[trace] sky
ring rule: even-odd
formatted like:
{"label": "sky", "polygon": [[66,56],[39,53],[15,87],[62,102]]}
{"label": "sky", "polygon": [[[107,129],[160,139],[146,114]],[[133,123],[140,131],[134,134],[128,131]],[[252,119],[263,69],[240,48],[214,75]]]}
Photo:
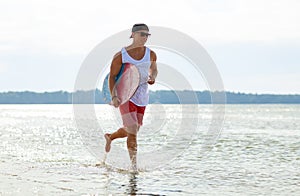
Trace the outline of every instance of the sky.
{"label": "sky", "polygon": [[160,0],[145,1],[141,0],[112,0],[108,1],[90,0],[83,1],[67,0],[54,0],[50,1],[42,0],[0,0],[0,92],[29,90],[38,92],[62,90],[67,91],[73,91],[77,74],[84,59],[95,46],[108,37],[123,30],[130,29],[133,24],[142,22],[152,26],[161,26],[175,29],[192,37],[205,48],[214,61],[220,73],[226,91],[251,93],[300,94],[300,1],[296,0]]}

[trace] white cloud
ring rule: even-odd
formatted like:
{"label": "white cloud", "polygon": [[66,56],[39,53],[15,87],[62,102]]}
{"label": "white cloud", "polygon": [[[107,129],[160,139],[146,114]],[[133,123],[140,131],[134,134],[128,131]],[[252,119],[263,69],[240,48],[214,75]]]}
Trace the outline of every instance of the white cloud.
{"label": "white cloud", "polygon": [[0,74],[3,74],[7,69],[8,65],[4,63],[0,62]]}
{"label": "white cloud", "polygon": [[[207,11],[198,11],[198,7],[206,6],[201,3],[204,1],[197,1],[197,3],[190,5],[194,7],[193,11],[198,14],[198,21],[194,21],[194,25],[199,24],[198,30],[192,34],[195,36],[199,33],[204,40],[208,39],[215,42],[234,42],[265,41],[276,41],[281,39],[290,40],[300,40],[300,24],[299,22],[300,14],[298,10],[300,10],[300,2],[293,0],[288,1],[280,0],[266,0],[262,1],[258,0],[246,0],[242,1],[225,1],[229,4],[227,8],[222,11],[215,11],[211,12]],[[222,1],[224,5],[224,1]]]}
{"label": "white cloud", "polygon": [[244,76],[237,75],[233,77],[232,76],[228,77],[223,77],[223,81],[225,86],[225,91],[230,91],[252,93],[260,93],[289,94],[300,94],[300,87],[299,74],[295,73],[285,74],[260,74]]}
{"label": "white cloud", "polygon": [[[129,29],[133,23],[144,22],[151,26],[161,26],[173,28],[188,34],[204,44],[215,44],[243,42],[270,42],[275,43],[279,42],[300,43],[300,25],[299,21],[300,15],[300,1],[296,0],[197,0],[154,0],[150,1],[134,0],[127,1],[121,0],[100,1],[96,0],[79,1],[69,0],[28,0],[24,1],[16,0],[1,0],[0,5],[0,54],[8,60],[7,64],[0,65],[0,70],[7,70],[5,65],[14,64],[13,58],[9,63],[10,58],[20,55],[39,56],[55,58],[56,55],[68,57],[73,56],[84,56],[90,52],[93,47],[109,36],[125,29]],[[252,90],[274,88],[270,85],[262,87],[259,82],[252,86],[238,83],[236,78],[228,80],[230,89]],[[295,85],[291,91],[298,91]],[[253,76],[249,73],[249,82]],[[227,63],[233,59],[226,59]],[[279,89],[284,91],[283,87]]]}
{"label": "white cloud", "polygon": [[218,1],[213,1],[205,0],[199,1],[169,0],[163,1],[155,0],[150,3],[141,0],[121,1],[116,0],[108,1],[87,1],[55,0],[51,1],[39,0],[24,1],[13,0],[9,0],[0,2],[0,42],[8,42],[17,50],[48,51],[65,54],[76,53],[85,53],[101,41],[110,35],[125,29],[129,29],[131,25],[137,22],[144,22],[150,25],[171,27],[187,33],[197,39],[218,42],[226,42],[260,40],[273,41],[279,39],[300,39],[300,25],[298,21],[300,17],[300,2],[295,0],[286,1],[282,0],[271,1],[247,0],[242,1],[232,0],[226,1],[222,0]]}

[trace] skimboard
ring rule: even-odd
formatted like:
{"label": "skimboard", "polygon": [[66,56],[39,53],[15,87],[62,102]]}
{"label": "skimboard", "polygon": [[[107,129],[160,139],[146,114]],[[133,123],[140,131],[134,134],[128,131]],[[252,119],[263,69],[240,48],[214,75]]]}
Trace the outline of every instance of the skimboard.
{"label": "skimboard", "polygon": [[[134,94],[139,85],[140,79],[140,75],[138,70],[136,66],[129,63],[123,63],[119,72],[115,79],[115,85],[113,89],[113,90],[117,96],[120,100],[120,105],[121,105],[128,101]],[[105,103],[111,103],[111,97],[109,85],[109,73],[108,73],[105,78],[103,84],[102,90],[103,98]]]}

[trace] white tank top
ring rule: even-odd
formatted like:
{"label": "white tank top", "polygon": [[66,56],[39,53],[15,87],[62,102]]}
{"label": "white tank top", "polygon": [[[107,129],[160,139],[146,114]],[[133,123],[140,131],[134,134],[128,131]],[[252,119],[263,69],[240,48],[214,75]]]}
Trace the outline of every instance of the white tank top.
{"label": "white tank top", "polygon": [[145,106],[148,104],[149,100],[148,83],[147,83],[149,75],[149,69],[151,64],[150,55],[150,49],[146,47],[145,53],[143,58],[140,60],[133,59],[127,52],[125,48],[122,48],[121,52],[122,54],[122,63],[129,63],[134,65],[138,68],[140,75],[140,82],[138,87],[135,93],[131,98],[130,101],[131,101],[138,106]]}

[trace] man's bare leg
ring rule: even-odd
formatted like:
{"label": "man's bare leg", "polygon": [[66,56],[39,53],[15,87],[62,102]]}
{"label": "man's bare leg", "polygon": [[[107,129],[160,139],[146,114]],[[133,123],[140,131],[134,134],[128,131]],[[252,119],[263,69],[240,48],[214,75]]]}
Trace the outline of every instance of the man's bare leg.
{"label": "man's bare leg", "polygon": [[127,146],[132,166],[134,167],[136,166],[136,162],[137,148],[137,139],[136,134],[128,134],[127,141]]}
{"label": "man's bare leg", "polygon": [[113,140],[115,139],[127,137],[127,133],[124,127],[123,127],[121,128],[120,128],[115,132],[111,134],[110,135],[110,139]]}
{"label": "man's bare leg", "polygon": [[114,139],[127,137],[127,146],[131,163],[133,168],[136,168],[136,164],[137,146],[137,133],[140,127],[139,125],[134,125],[132,126],[118,129],[117,131],[111,134],[105,134],[104,136],[106,140],[106,144],[105,148],[106,152],[109,152],[111,147],[111,143]]}
{"label": "man's bare leg", "polygon": [[139,129],[139,126],[135,125],[134,126],[128,127],[127,128],[127,146],[129,154],[130,160],[131,160],[132,168],[136,169],[137,161],[137,133]]}
{"label": "man's bare leg", "polygon": [[114,139],[127,137],[127,133],[125,129],[126,128],[121,128],[119,129],[115,132],[111,134],[105,134],[104,136],[106,140],[106,144],[105,149],[106,152],[109,152],[111,147],[111,143]]}

